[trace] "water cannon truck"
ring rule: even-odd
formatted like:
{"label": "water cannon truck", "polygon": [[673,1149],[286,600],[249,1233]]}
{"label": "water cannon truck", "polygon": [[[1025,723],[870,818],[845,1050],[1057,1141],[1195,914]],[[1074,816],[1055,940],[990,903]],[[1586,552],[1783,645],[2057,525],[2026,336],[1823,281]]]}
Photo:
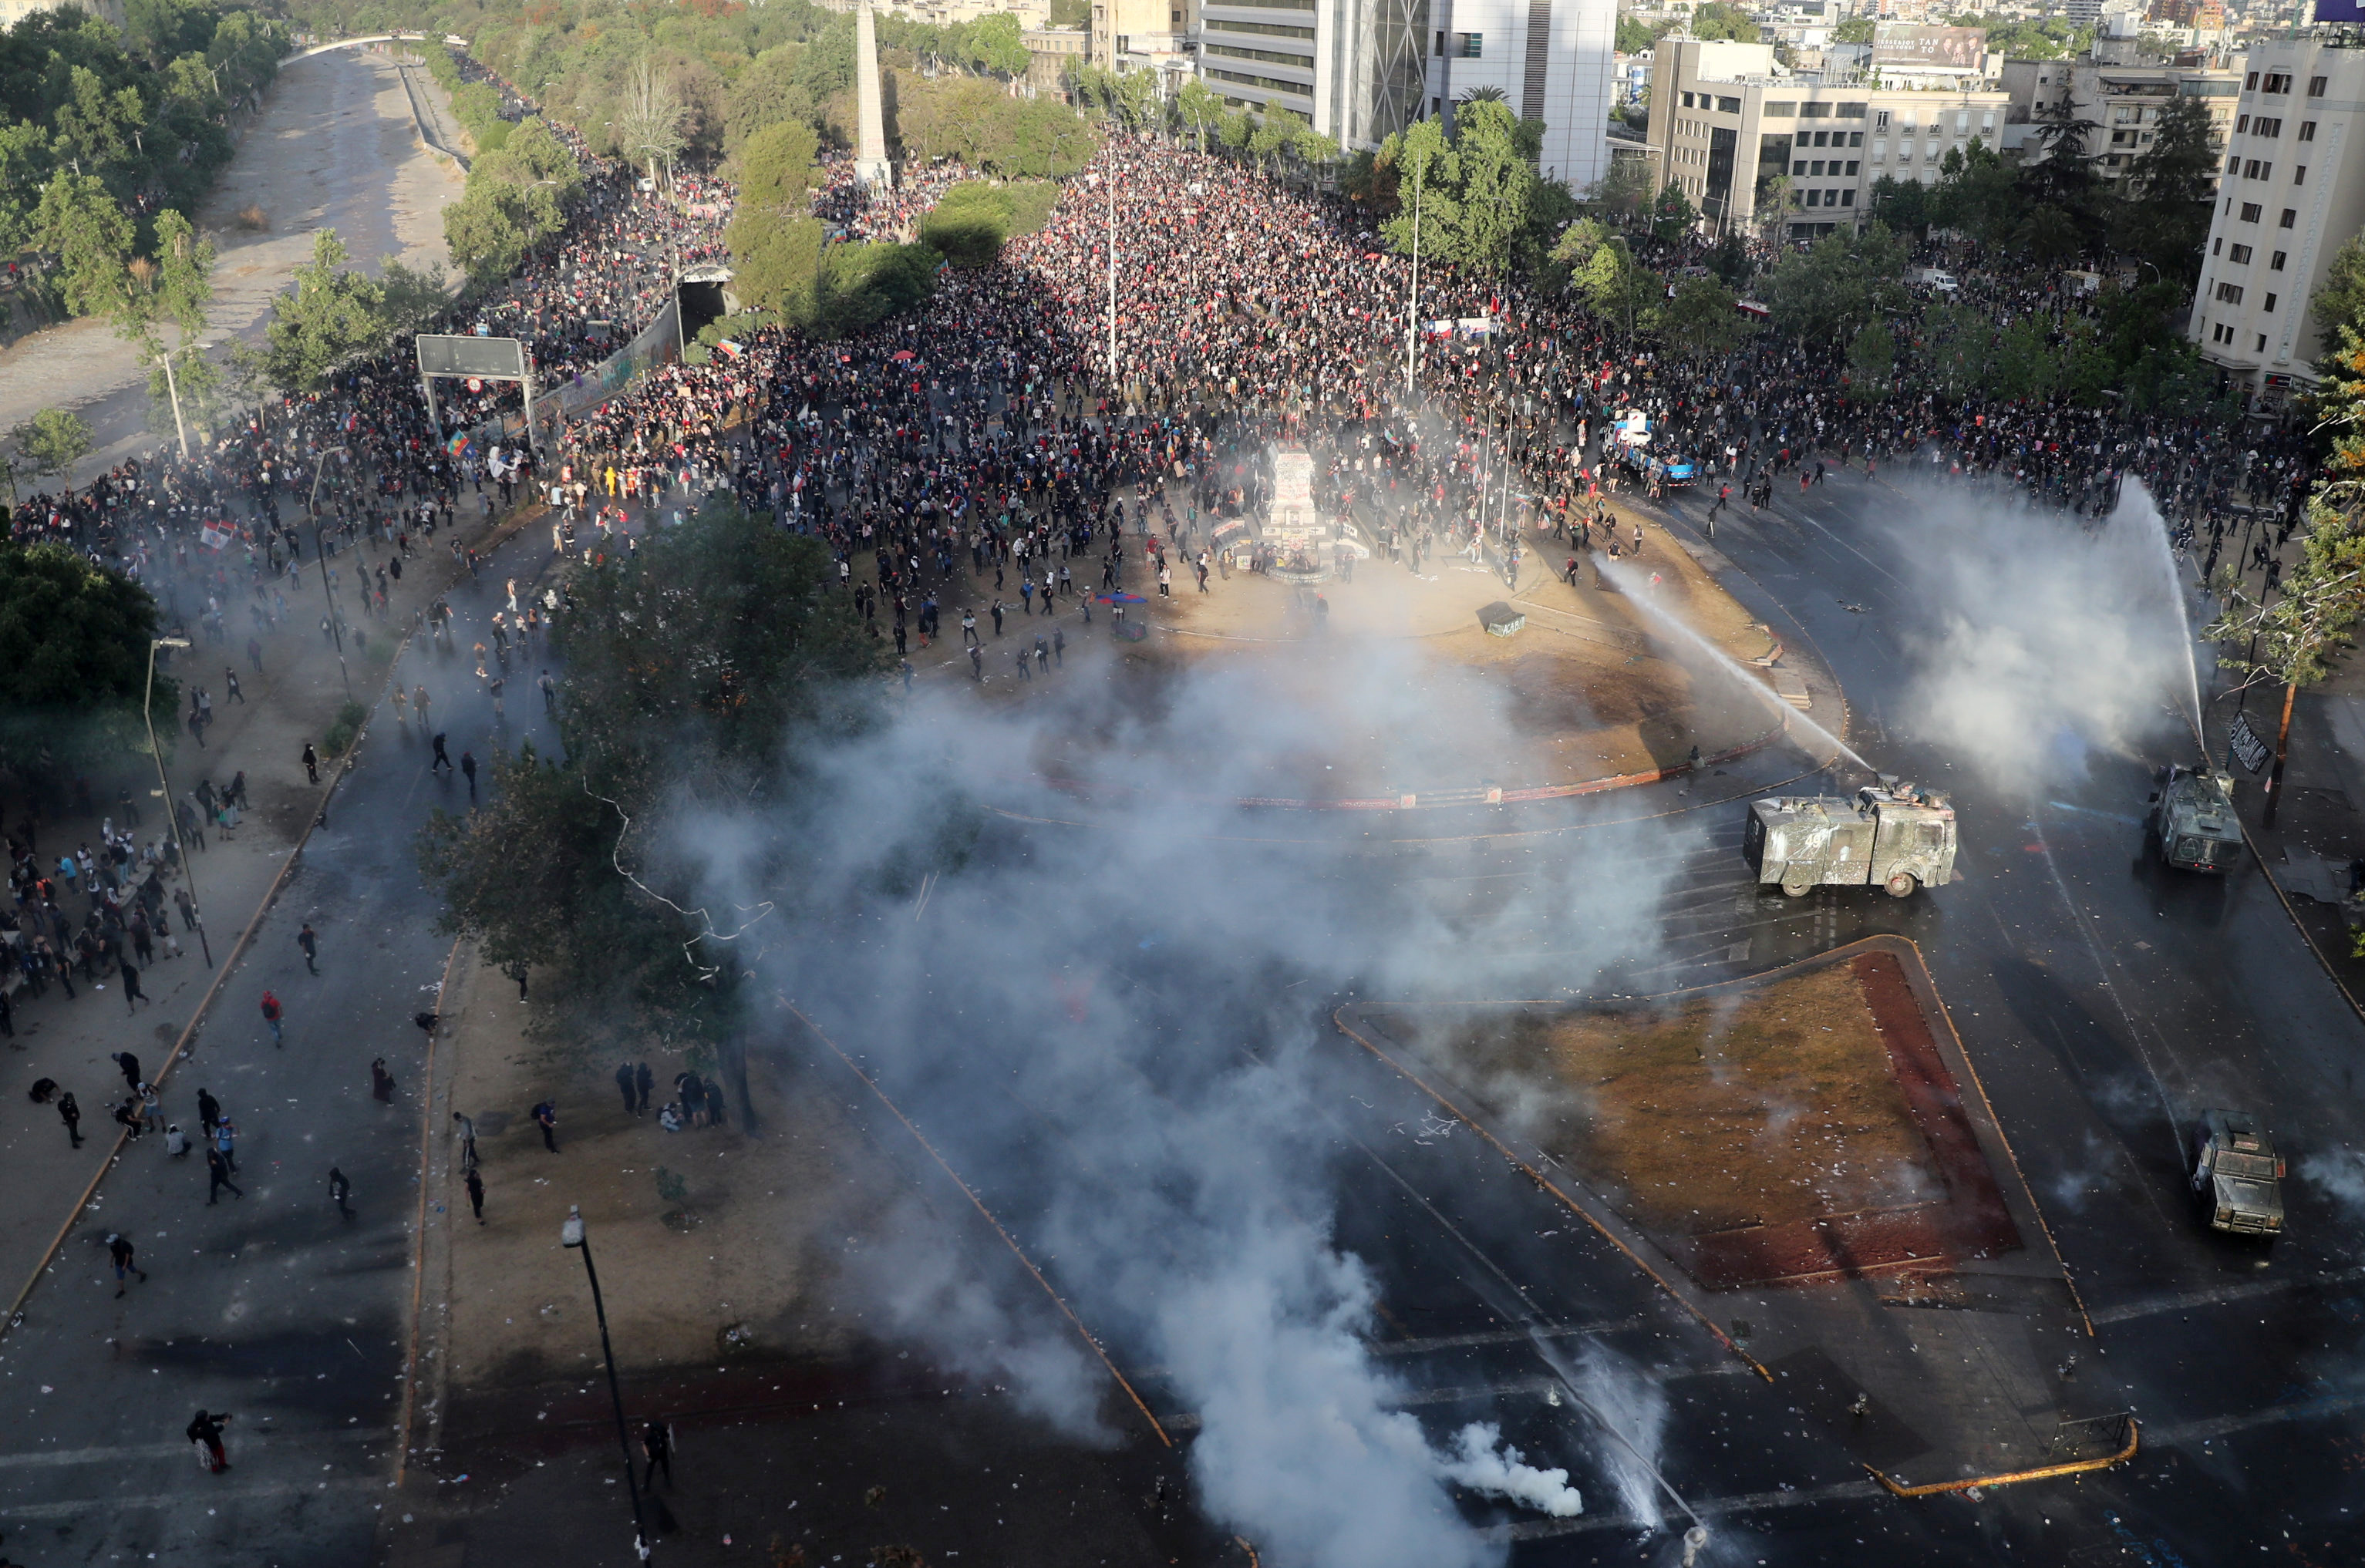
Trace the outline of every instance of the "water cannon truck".
{"label": "water cannon truck", "polygon": [[1893,897],[1904,899],[1923,886],[1940,886],[1954,879],[1957,846],[1956,812],[1943,795],[1883,774],[1877,783],[1859,788],[1853,796],[1765,797],[1750,802],[1743,846],[1743,857],[1761,885],[1778,886],[1788,896],[1801,897],[1816,886],[1879,886]]}

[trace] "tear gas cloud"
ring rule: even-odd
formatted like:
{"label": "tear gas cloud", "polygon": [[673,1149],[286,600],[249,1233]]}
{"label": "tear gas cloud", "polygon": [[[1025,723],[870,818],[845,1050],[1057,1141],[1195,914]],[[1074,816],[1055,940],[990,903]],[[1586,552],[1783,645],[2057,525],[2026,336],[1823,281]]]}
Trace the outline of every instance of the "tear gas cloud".
{"label": "tear gas cloud", "polygon": [[[1618,1477],[1619,1447],[1577,1420],[1532,1465],[1482,1423],[1431,1439],[1363,1349],[1376,1298],[1371,1272],[1332,1237],[1333,1191],[1375,1176],[1329,1125],[1350,1091],[1325,1000],[1340,992],[1407,1000],[1561,993],[1656,949],[1656,913],[1691,828],[1658,825],[1542,840],[1527,878],[1487,881],[1483,901],[1452,890],[1450,918],[1407,890],[1400,853],[1328,817],[1244,812],[1231,800],[1272,793],[1273,758],[1302,758],[1345,736],[1393,780],[1466,785],[1454,754],[1508,747],[1509,725],[1492,689],[1399,647],[1358,645],[1283,690],[1236,672],[1187,668],[1147,690],[1089,665],[1007,707],[941,688],[869,736],[819,758],[820,786],[795,819],[709,814],[679,820],[668,852],[700,867],[718,906],[777,898],[794,867],[790,914],[745,949],[760,996],[790,998],[868,1070],[986,1199],[1121,1365],[1150,1366],[1201,1424],[1190,1457],[1206,1512],[1290,1568],[1454,1568],[1499,1562],[1504,1549],[1471,1529],[1453,1502],[1454,1486],[1557,1515],[1580,1506],[1563,1461]],[[925,1251],[946,1228],[890,1222],[890,1238],[847,1277],[885,1321],[942,1362],[1012,1386],[1031,1409],[1079,1437],[1104,1438],[1101,1372],[1089,1349],[1013,1271]],[[1602,1366],[1597,1396],[1653,1425],[1664,1409],[1638,1370]],[[1452,740],[1413,754],[1396,741],[1415,710],[1433,719],[1437,691],[1451,690]],[[1048,790],[1036,778],[1048,756],[1072,792]],[[1454,863],[1466,843],[1419,853]],[[917,881],[940,870],[918,915]]]}
{"label": "tear gas cloud", "polygon": [[1944,747],[1960,768],[1980,770],[1996,787],[2021,794],[2082,779],[2092,752],[2135,755],[2171,733],[2176,749],[2189,753],[2195,742],[2170,712],[2195,705],[2194,652],[2158,513],[2140,485],[2130,480],[2113,514],[2100,521],[1955,488],[1913,488],[1884,519],[1890,561],[1905,582],[1896,591],[1899,636],[1918,671],[1896,707],[1893,725]]}

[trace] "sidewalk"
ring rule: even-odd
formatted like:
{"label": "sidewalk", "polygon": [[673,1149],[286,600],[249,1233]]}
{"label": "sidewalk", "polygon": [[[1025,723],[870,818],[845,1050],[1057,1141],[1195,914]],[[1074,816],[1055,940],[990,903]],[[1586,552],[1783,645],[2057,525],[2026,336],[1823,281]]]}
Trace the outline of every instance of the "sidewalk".
{"label": "sidewalk", "polygon": [[[2235,803],[2260,867],[2328,972],[2360,1013],[2365,1013],[2365,960],[2353,953],[2355,931],[2346,913],[2353,862],[2365,857],[2365,671],[2348,669],[2295,700],[2281,803],[2273,827],[2264,825],[2264,787],[2272,761],[2253,777],[2234,762]],[[2247,716],[2258,737],[2271,752],[2281,707],[2281,689],[2263,686],[2249,691]],[[2227,734],[2238,699],[2229,699],[2208,705],[2210,762],[2226,767]],[[2159,867],[2161,876],[2185,877]]]}
{"label": "sidewalk", "polygon": [[[821,1060],[790,1018],[776,1048],[751,1057],[748,1084],[761,1124],[751,1135],[734,1092],[728,1126],[665,1132],[655,1114],[684,1062],[654,1053],[650,1114],[626,1114],[611,1063],[533,1038],[513,982],[463,951],[446,992],[443,1039],[430,1102],[420,1327],[402,1510],[385,1513],[381,1540],[389,1563],[441,1568],[456,1543],[470,1561],[545,1557],[562,1541],[582,1561],[622,1561],[630,1524],[588,1287],[579,1258],[558,1244],[570,1204],[586,1218],[630,1424],[662,1416],[676,1428],[678,1481],[658,1490],[679,1529],[662,1548],[671,1562],[768,1564],[775,1545],[801,1544],[811,1563],[896,1543],[956,1553],[1006,1547],[1012,1561],[1091,1559],[1150,1568],[1179,1554],[1187,1518],[1159,1524],[1139,1506],[1163,1475],[1168,1497],[1184,1495],[1180,1465],[1144,1431],[1110,1420],[1124,1440],[1112,1451],[1059,1439],[982,1379],[903,1351],[894,1325],[873,1319],[882,1266],[913,1290],[913,1311],[984,1288],[967,1270],[999,1271],[1008,1257],[988,1233],[977,1252],[974,1212],[837,1062]],[[487,1199],[482,1225],[471,1217],[454,1110],[473,1117]],[[555,1098],[559,1153],[545,1150],[529,1107]],[[1000,1299],[1027,1300],[1024,1278],[998,1281]],[[678,1195],[660,1190],[660,1170],[683,1179]],[[976,1472],[981,1450],[1007,1479]]]}
{"label": "sidewalk", "polygon": [[[266,640],[260,674],[236,646],[204,644],[178,653],[180,678],[213,690],[217,720],[201,749],[182,725],[166,765],[175,799],[208,778],[220,789],[243,768],[253,807],[233,836],[207,832],[204,849],[188,840],[188,858],[215,962],[208,969],[199,942],[172,915],[184,957],[158,960],[140,972],[148,1005],[127,1009],[114,976],[77,986],[75,1001],[53,985],[44,998],[20,991],[0,1093],[0,1149],[13,1158],[17,1199],[0,1218],[0,1291],[13,1300],[116,1146],[110,1109],[126,1092],[112,1054],[131,1051],[148,1078],[157,1077],[257,909],[326,803],[341,762],[322,757],[322,788],[311,786],[298,759],[308,739],[317,745],[347,695],[335,648],[320,635],[299,587],[290,584],[287,622]],[[388,619],[347,625],[353,699],[375,708],[412,613],[466,576],[449,557],[446,530],[421,550],[389,599]],[[145,842],[170,832],[166,803],[156,800],[152,762],[128,756],[118,778],[94,781],[101,803],[128,785],[142,816],[137,834]],[[459,655],[443,648],[404,659],[405,681],[448,694],[476,684]],[[46,858],[98,838],[105,805],[93,816],[42,817],[36,842]],[[72,1150],[53,1104],[33,1104],[25,1091],[43,1076],[75,1094],[83,1113],[84,1148]],[[263,1038],[261,1016],[215,1012],[187,1041],[192,1053],[207,1038]],[[488,528],[462,526],[458,533],[479,547],[538,521],[544,508],[528,502]],[[387,552],[367,542],[331,559],[350,585],[353,566]],[[237,666],[247,700],[229,702],[221,669]],[[87,906],[75,893],[60,900],[71,919]],[[306,566],[304,578],[318,596],[317,566]],[[353,650],[355,631],[368,634],[365,653]]]}

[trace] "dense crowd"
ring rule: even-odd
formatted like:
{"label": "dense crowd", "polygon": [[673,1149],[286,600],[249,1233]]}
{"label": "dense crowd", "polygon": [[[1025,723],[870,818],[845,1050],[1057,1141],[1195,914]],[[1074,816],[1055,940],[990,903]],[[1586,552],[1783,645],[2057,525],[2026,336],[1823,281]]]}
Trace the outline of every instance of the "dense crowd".
{"label": "dense crowd", "polygon": [[[17,536],[60,539],[151,582],[174,621],[214,645],[244,640],[250,657],[295,615],[289,574],[304,557],[296,519],[315,514],[328,547],[366,546],[373,560],[321,564],[364,619],[384,615],[403,563],[464,516],[530,493],[551,507],[555,544],[600,559],[719,489],[831,544],[840,580],[881,641],[935,638],[956,580],[1002,616],[1122,584],[1126,523],[1158,582],[1216,564],[1321,568],[1250,526],[1268,493],[1276,442],[1309,448],[1322,505],[1360,523],[1352,547],[1420,568],[1434,552],[1464,551],[1510,571],[1550,534],[1619,551],[1605,493],[1664,473],[1622,464],[1606,431],[1635,410],[1651,419],[1654,454],[1691,459],[1703,485],[1765,499],[1779,474],[1807,484],[1838,465],[1917,465],[2011,485],[2086,514],[2108,506],[2126,477],[2145,479],[2177,529],[2208,535],[2214,567],[2238,491],[2287,528],[2311,477],[2299,433],[2219,418],[2166,419],[2047,402],[1854,395],[1839,349],[1761,338],[1715,372],[1673,364],[1570,300],[1431,267],[1419,285],[1418,368],[1407,375],[1408,272],[1355,209],[1292,192],[1229,161],[1113,135],[1037,233],[1014,240],[992,266],[946,270],[925,305],[841,342],[769,329],[701,364],[663,364],[613,396],[579,403],[535,463],[488,427],[511,392],[452,388],[432,422],[402,344],[312,397],[274,401],[191,459],[125,465],[84,487],[18,509]],[[526,339],[540,372],[583,386],[582,373],[662,308],[677,269],[719,255],[729,189],[689,177],[663,194],[567,137],[586,178],[566,226],[500,295],[444,325]],[[1,960],[40,986],[172,933],[163,888],[173,853],[153,823],[145,846],[110,820],[100,850],[38,855],[28,834],[10,839],[17,920]],[[906,235],[958,172],[933,169],[891,195],[864,196],[843,160],[826,165],[813,210],[857,237]],[[2041,312],[2063,330],[2077,300],[1990,284],[1966,302],[1999,319]],[[223,800],[174,801],[187,823],[219,825]],[[447,633],[448,606],[420,610],[417,627]],[[89,912],[70,920],[56,895],[84,890]],[[539,609],[493,636],[537,634]]]}

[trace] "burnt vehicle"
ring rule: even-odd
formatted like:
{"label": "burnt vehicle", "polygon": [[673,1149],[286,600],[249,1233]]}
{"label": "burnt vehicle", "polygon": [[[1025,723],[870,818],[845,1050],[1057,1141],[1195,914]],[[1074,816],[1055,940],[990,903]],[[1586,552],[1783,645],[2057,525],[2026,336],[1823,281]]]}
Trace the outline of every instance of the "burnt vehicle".
{"label": "burnt vehicle", "polygon": [[2156,841],[2160,860],[2169,867],[2207,873],[2224,873],[2241,858],[2244,837],[2231,801],[2232,778],[2228,774],[2171,764],[2157,775],[2158,789],[2149,796],[2150,810],[2146,821],[2146,834]]}
{"label": "burnt vehicle", "polygon": [[1853,797],[1772,797],[1751,801],[1743,845],[1743,857],[1761,885],[1778,885],[1786,894],[1796,898],[1821,885],[1879,885],[1893,897],[1907,898],[1920,887],[1943,885],[1954,879],[1957,843],[1956,812],[1943,796],[1884,775],[1877,784],[1859,788]]}
{"label": "burnt vehicle", "polygon": [[2282,1232],[2284,1215],[2281,1186],[2286,1165],[2259,1118],[2247,1111],[2210,1108],[2201,1113],[2192,1134],[2193,1161],[2191,1182],[2202,1221],[2211,1229],[2272,1239]]}

